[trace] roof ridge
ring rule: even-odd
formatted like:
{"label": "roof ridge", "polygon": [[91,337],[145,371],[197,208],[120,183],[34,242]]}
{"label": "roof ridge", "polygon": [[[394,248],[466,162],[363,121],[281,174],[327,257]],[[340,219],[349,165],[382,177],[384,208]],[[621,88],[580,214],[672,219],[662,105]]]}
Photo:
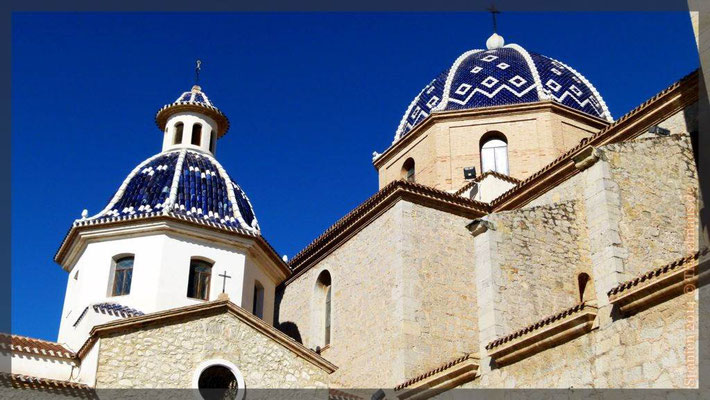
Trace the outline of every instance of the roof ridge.
{"label": "roof ridge", "polygon": [[288,265],[295,271],[299,263],[320,244],[341,228],[348,225],[352,219],[369,211],[372,205],[378,203],[389,195],[393,193],[398,189],[419,195],[428,196],[436,196],[456,203],[460,205],[466,205],[479,208],[483,211],[487,212],[489,208],[488,204],[475,200],[463,198],[454,194],[424,185],[403,180],[395,180],[384,187],[339,219],[306,246],[289,261]]}
{"label": "roof ridge", "polygon": [[488,176],[493,176],[511,183],[517,184],[521,182],[521,180],[508,175],[503,174],[493,170],[490,170],[483,173],[466,184],[455,192],[453,193],[456,195],[461,195],[475,184],[478,183]]}

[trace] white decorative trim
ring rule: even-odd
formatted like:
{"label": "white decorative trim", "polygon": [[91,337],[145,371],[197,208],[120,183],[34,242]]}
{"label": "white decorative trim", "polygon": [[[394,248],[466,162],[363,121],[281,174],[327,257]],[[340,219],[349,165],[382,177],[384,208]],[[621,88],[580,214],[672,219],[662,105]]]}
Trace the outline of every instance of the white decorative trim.
{"label": "white decorative trim", "polygon": [[[212,366],[222,366],[228,368],[236,378],[238,387],[237,389],[237,393],[233,400],[243,400],[245,393],[245,384],[243,376],[235,364],[223,359],[211,359],[200,363],[193,374],[192,381],[192,389],[199,389],[198,385],[200,376],[204,370]],[[202,398],[198,390],[195,390],[196,397],[201,400]]]}
{"label": "white decorative trim", "polygon": [[136,166],[129,174],[122,183],[118,190],[113,197],[106,207],[98,213],[90,217],[81,220],[92,220],[97,218],[112,209],[114,205],[118,202],[124,193],[127,186],[134,176],[142,170],[145,165],[149,163],[155,159],[164,155],[171,151],[159,153],[145,160]]}
{"label": "white decorative trim", "polygon": [[404,114],[396,131],[395,137],[392,143],[394,143],[402,137],[402,133],[407,122],[407,118],[415,104],[418,102],[421,96],[429,86],[433,84],[436,80],[434,79],[419,92],[415,97],[408,107]]}
{"label": "white decorative trim", "polygon": [[485,51],[481,49],[474,49],[464,53],[456,59],[449,71],[447,77],[445,84],[441,102],[431,111],[437,111],[444,110],[447,105],[449,100],[449,96],[453,79],[456,72],[465,59],[470,56],[477,53]]}
{"label": "white decorative trim", "polygon": [[510,48],[517,51],[523,58],[525,60],[532,75],[537,89],[538,98],[540,101],[550,99],[550,97],[543,91],[542,84],[537,67],[529,53],[523,48],[516,44],[512,43],[503,47]]}
{"label": "white decorative trim", "polygon": [[562,62],[558,60],[548,57],[552,60],[559,63],[569,70],[574,74],[590,89],[592,93],[599,101],[603,110],[605,115],[603,116],[607,121],[612,122],[614,121],[608,108],[604,100],[600,94],[591,82],[587,80],[584,76],[573,68]]}
{"label": "white decorative trim", "polygon": [[182,174],[182,168],[187,150],[186,149],[182,149],[179,156],[175,166],[175,170],[168,199],[166,199],[167,207],[163,207],[163,212],[166,213],[173,209],[177,199],[177,195],[179,184],[180,177]]}
{"label": "white decorative trim", "polygon": [[252,225],[247,224],[240,212],[234,191],[235,189],[229,176],[226,171],[218,161],[211,155],[203,155],[206,157],[216,166],[220,175],[225,182],[228,198],[232,205],[234,217],[238,220],[241,226],[246,229],[255,233],[259,233],[258,221],[248,198],[246,198],[250,208],[251,208],[253,217]]}

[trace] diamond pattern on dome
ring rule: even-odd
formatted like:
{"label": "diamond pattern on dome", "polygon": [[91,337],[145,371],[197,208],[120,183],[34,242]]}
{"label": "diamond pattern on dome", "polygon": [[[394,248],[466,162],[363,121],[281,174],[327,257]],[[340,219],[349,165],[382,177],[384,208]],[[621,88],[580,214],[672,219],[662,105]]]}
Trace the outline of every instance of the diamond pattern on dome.
{"label": "diamond pattern on dome", "polygon": [[401,138],[434,112],[446,110],[460,110],[532,102],[551,99],[557,102],[596,117],[612,121],[611,116],[602,98],[591,83],[575,70],[561,62],[535,53],[530,53],[518,45],[513,44],[486,51],[474,50],[467,52],[460,56],[449,70],[445,71],[428,84],[414,99],[402,118],[395,135],[395,141]]}
{"label": "diamond pattern on dome", "polygon": [[404,117],[400,123],[398,130],[398,135],[395,140],[401,135],[406,134],[413,127],[430,115],[432,111],[442,101],[445,81],[448,74],[448,70],[441,73],[424,88],[411,103]]}
{"label": "diamond pattern on dome", "polygon": [[[482,52],[474,53],[463,59],[456,70],[452,71],[451,82],[451,88],[456,88],[463,84],[471,85],[473,89],[463,94],[456,91],[451,91],[444,109],[448,110],[455,109],[466,109],[490,106],[538,101],[535,82],[527,63],[519,52],[510,48],[501,48]],[[527,82],[520,86],[510,85],[509,81],[517,76]],[[477,66],[481,68],[480,72],[474,76],[466,72]],[[503,69],[497,67],[502,63],[509,66]]]}
{"label": "diamond pattern on dome", "polygon": [[[547,82],[544,87],[552,89],[548,94],[556,101],[562,104],[600,118],[609,119],[611,118],[608,111],[600,99],[601,98],[594,88],[582,77],[574,70],[559,61],[534,53],[530,53],[531,57],[536,65],[540,75],[541,82]],[[552,86],[549,85],[551,80]]]}
{"label": "diamond pattern on dome", "polygon": [[163,212],[170,212],[207,220],[220,225],[259,231],[258,225],[251,205],[246,195],[241,189],[227,174],[218,162],[210,155],[190,150],[179,150],[159,154],[141,163],[126,179],[106,208],[90,219],[121,217]]}

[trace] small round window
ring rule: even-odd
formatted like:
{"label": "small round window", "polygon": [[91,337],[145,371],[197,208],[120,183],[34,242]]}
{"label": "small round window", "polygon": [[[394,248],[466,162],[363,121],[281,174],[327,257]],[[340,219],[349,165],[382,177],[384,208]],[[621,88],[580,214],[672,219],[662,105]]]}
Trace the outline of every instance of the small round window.
{"label": "small round window", "polygon": [[242,376],[238,369],[233,364],[223,360],[212,360],[202,364],[197,370],[193,378],[193,384],[198,390],[201,398],[207,400],[242,400],[244,393],[244,381]]}

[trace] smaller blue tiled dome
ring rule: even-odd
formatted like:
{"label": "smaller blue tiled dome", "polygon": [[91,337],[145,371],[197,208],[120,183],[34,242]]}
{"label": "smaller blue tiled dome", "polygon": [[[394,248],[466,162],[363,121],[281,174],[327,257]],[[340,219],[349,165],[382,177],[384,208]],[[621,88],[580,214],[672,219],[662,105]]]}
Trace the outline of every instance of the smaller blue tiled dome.
{"label": "smaller blue tiled dome", "polygon": [[182,149],[160,153],[140,163],[127,177],[109,203],[101,212],[85,220],[105,219],[161,213],[174,213],[201,219],[227,227],[244,229],[255,233],[259,233],[259,226],[249,199],[214,157],[209,154],[187,149]]}
{"label": "smaller blue tiled dome", "polygon": [[163,106],[157,113],[155,119],[156,123],[162,132],[164,131],[166,123],[169,117],[180,112],[191,111],[206,115],[214,120],[218,126],[218,136],[222,136],[229,130],[229,120],[210,100],[206,94],[202,90],[200,86],[194,85],[190,91],[183,92],[173,103]]}
{"label": "smaller blue tiled dome", "polygon": [[569,66],[557,60],[535,53],[529,52],[517,44],[503,45],[503,38],[494,34],[489,41],[487,50],[473,50],[465,52],[451,66],[436,77],[413,99],[406,111],[397,129],[394,140],[397,141],[434,112],[450,110],[461,110],[551,100],[580,111],[597,118],[609,121],[613,120],[604,101],[593,85],[581,74]]}

